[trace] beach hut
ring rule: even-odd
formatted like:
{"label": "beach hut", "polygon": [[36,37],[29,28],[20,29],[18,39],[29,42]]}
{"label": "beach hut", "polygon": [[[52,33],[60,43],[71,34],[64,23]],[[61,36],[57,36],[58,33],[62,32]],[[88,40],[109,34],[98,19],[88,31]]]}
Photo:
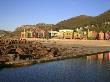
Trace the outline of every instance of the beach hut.
{"label": "beach hut", "polygon": [[104,33],[101,31],[99,34],[99,40],[104,40]]}
{"label": "beach hut", "polygon": [[27,38],[31,38],[32,36],[32,32],[28,31],[25,33],[25,37]]}
{"label": "beach hut", "polygon": [[22,39],[27,38],[31,38],[32,37],[32,33],[30,32],[21,32],[20,37]]}
{"label": "beach hut", "polygon": [[40,29],[37,29],[31,32],[31,37],[34,38],[44,38],[45,36],[45,31]]}
{"label": "beach hut", "polygon": [[56,35],[60,32],[56,31],[49,31],[49,38],[53,38],[57,36]]}
{"label": "beach hut", "polygon": [[20,33],[20,38],[22,39],[26,38],[26,32],[24,28],[24,31]]}
{"label": "beach hut", "polygon": [[28,35],[28,38],[32,38],[32,31],[27,31]]}
{"label": "beach hut", "polygon": [[45,30],[40,30],[38,33],[38,38],[44,38],[45,36],[48,37],[48,32],[43,31]]}
{"label": "beach hut", "polygon": [[87,37],[89,38],[87,39],[93,40],[93,38],[94,40],[93,31],[88,31]]}
{"label": "beach hut", "polygon": [[25,36],[24,32],[22,32],[21,31],[20,36],[21,39],[25,38]]}
{"label": "beach hut", "polygon": [[81,36],[78,32],[74,32],[74,39],[80,39],[80,35]]}
{"label": "beach hut", "polygon": [[63,33],[63,38],[66,39],[72,39],[73,37],[73,30],[69,29],[63,29],[58,31],[61,33]]}
{"label": "beach hut", "polygon": [[81,34],[81,37],[80,35],[81,39],[85,39],[86,41],[87,37],[87,32],[86,31],[83,31],[79,34]]}
{"label": "beach hut", "polygon": [[109,36],[110,38],[109,33],[110,32],[106,32],[105,35],[105,40],[109,40]]}
{"label": "beach hut", "polygon": [[25,32],[25,37],[28,38],[28,32]]}
{"label": "beach hut", "polygon": [[110,32],[108,32],[109,39],[110,41]]}
{"label": "beach hut", "polygon": [[88,37],[93,37],[92,32],[93,31],[89,31],[88,33]]}
{"label": "beach hut", "polygon": [[98,32],[93,31],[92,33],[93,39],[96,39],[97,33]]}
{"label": "beach hut", "polygon": [[89,31],[88,34],[88,39],[93,40],[96,38],[96,32],[94,31]]}
{"label": "beach hut", "polygon": [[38,31],[33,31],[32,34],[32,38],[38,38]]}

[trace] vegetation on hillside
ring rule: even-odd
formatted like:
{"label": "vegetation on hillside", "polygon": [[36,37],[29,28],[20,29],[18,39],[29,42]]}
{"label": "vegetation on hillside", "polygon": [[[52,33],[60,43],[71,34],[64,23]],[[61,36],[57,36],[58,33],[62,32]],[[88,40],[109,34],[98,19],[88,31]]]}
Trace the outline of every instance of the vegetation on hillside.
{"label": "vegetation on hillside", "polygon": [[65,28],[68,28],[73,29],[73,30],[77,28],[82,27],[88,26],[90,30],[94,30],[98,32],[100,31],[107,32],[105,31],[110,31],[110,10],[108,10],[108,11],[101,14],[97,16],[91,17],[92,16],[87,16],[83,15],[79,16],[66,20],[60,22],[55,25],[60,29],[63,28],[61,29]]}

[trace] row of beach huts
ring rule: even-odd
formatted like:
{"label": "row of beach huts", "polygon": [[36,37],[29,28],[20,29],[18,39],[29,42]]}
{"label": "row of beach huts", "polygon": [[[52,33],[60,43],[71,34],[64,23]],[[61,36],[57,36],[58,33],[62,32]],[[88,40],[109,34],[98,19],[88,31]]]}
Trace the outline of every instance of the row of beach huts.
{"label": "row of beach huts", "polygon": [[91,31],[87,31],[75,32],[74,30],[68,29],[62,29],[58,31],[53,31],[51,30],[47,31],[43,30],[37,31],[38,30],[32,31],[26,31],[24,28],[24,31],[20,33],[20,39],[33,38],[40,38],[53,39],[51,38],[58,39],[82,39],[97,40],[110,40],[110,32],[105,32],[105,33],[101,31],[99,32]]}

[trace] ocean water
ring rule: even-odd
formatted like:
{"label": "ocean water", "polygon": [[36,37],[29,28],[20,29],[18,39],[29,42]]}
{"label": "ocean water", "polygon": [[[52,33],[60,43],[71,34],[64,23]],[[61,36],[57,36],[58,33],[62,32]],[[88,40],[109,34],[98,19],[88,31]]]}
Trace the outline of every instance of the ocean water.
{"label": "ocean water", "polygon": [[30,66],[14,68],[0,68],[0,82],[110,82],[110,53],[99,53],[101,54],[97,54],[90,56],[85,56],[85,57],[69,59],[65,60],[49,62],[45,63],[32,65]]}

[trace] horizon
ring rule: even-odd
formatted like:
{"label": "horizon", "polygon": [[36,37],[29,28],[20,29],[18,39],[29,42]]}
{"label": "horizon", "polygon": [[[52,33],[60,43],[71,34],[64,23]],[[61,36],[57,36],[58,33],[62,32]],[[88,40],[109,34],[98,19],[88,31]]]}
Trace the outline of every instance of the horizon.
{"label": "horizon", "polygon": [[97,16],[110,9],[110,1],[92,0],[93,1],[84,0],[86,1],[78,0],[54,0],[56,1],[48,0],[17,0],[13,0],[9,1],[5,0],[1,0],[0,3],[0,13],[1,11],[0,18],[0,30],[13,31],[17,28],[16,27],[23,25],[33,25],[38,23],[55,24],[63,20],[78,16],[82,15],[93,16]]}

